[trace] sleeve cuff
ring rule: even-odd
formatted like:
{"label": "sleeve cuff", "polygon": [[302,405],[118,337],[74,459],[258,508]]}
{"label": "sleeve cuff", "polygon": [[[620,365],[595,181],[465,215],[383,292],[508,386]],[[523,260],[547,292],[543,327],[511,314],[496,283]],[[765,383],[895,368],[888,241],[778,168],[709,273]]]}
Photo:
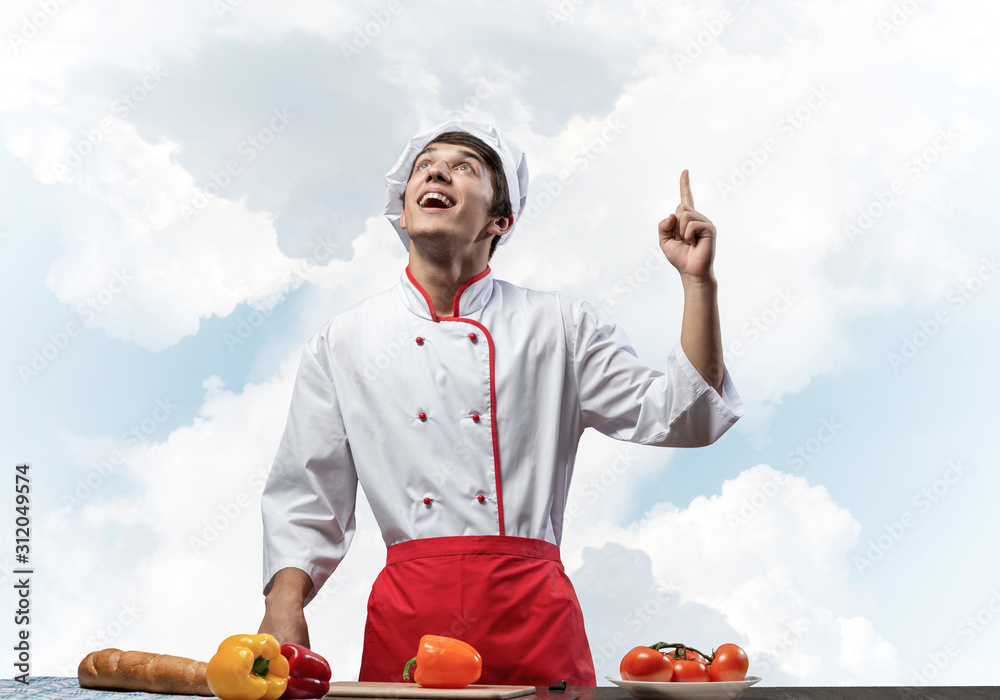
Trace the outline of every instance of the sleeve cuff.
{"label": "sleeve cuff", "polygon": [[296,568],[302,570],[309,576],[313,586],[304,600],[303,606],[307,605],[316,595],[324,583],[329,578],[330,574],[317,571],[317,567],[310,562],[303,560],[289,559],[273,561],[270,572],[265,572],[265,581],[263,592],[265,596],[269,593],[273,585],[275,575],[284,568]]}
{"label": "sleeve cuff", "polygon": [[708,384],[689,360],[684,352],[679,340],[671,354],[681,372],[688,381],[690,390],[695,397],[704,396],[717,411],[722,419],[727,421],[730,425],[744,415],[744,406],[727,369],[724,364],[722,391],[721,396],[715,388]]}

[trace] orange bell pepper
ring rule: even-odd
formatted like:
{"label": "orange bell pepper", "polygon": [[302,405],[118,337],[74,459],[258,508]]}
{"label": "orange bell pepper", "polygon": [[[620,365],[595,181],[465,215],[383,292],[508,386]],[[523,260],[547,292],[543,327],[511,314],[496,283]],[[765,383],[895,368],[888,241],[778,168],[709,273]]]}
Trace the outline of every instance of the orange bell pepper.
{"label": "orange bell pepper", "polygon": [[285,691],[289,674],[289,662],[281,653],[280,643],[270,634],[245,634],[231,636],[221,643],[217,652],[207,664],[207,681],[210,691],[223,700],[276,700]]}
{"label": "orange bell pepper", "polygon": [[413,675],[415,683],[423,687],[438,688],[462,688],[478,680],[482,670],[482,659],[478,652],[470,645],[460,640],[443,636],[425,635],[420,639],[417,655],[404,666],[403,680],[409,680],[411,667],[416,663],[416,670]]}

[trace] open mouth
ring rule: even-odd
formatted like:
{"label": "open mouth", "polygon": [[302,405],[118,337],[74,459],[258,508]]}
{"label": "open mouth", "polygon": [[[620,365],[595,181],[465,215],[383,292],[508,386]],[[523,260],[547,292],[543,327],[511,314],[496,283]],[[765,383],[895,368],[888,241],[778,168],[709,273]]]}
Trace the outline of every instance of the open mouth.
{"label": "open mouth", "polygon": [[418,205],[425,208],[448,209],[453,207],[454,203],[444,194],[436,192],[428,192],[419,200]]}

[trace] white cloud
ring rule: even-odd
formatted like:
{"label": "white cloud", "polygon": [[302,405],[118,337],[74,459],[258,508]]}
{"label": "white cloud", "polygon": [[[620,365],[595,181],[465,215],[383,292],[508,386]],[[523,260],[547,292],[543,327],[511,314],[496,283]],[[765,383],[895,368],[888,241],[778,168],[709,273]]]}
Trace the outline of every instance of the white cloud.
{"label": "white cloud", "polygon": [[842,647],[839,659],[841,664],[858,678],[876,677],[883,669],[890,668],[894,670],[900,668],[895,648],[880,636],[874,629],[870,620],[858,617],[849,618],[838,617],[837,622],[841,630]]}
{"label": "white cloud", "polygon": [[[751,658],[751,673],[762,676],[768,684],[826,685],[898,683],[904,680],[895,648],[863,617],[848,615],[852,605],[848,554],[856,543],[861,529],[850,513],[837,505],[823,486],[810,486],[806,480],[760,464],[723,483],[720,495],[696,498],[685,508],[666,502],[658,504],[640,520],[625,527],[616,526],[599,510],[592,510],[589,522],[577,522],[562,546],[578,592],[594,607],[588,615],[588,628],[599,664],[598,675],[613,674],[622,655],[632,646],[660,641],[680,641],[706,651],[725,642],[739,643]],[[614,555],[616,580],[640,582],[624,588],[628,604],[615,616],[603,611],[607,605],[614,611],[614,591],[594,594],[590,591],[610,570],[595,563]],[[616,545],[645,555],[624,561]],[[650,620],[644,620],[632,606],[646,607]],[[619,631],[628,640],[612,643]]]}
{"label": "white cloud", "polygon": [[[205,400],[192,424],[177,428],[162,443],[143,443],[126,454],[123,466],[76,507],[59,509],[43,519],[38,528],[49,545],[39,555],[40,585],[50,603],[39,610],[37,628],[60,631],[56,638],[46,640],[45,653],[35,661],[33,674],[74,675],[77,662],[91,650],[113,646],[208,659],[223,638],[238,632],[255,632],[263,615],[259,497],[284,425],[299,353],[294,354],[271,381],[246,385],[239,394],[226,389],[216,376],[205,381]],[[307,611],[314,646],[333,661],[339,679],[357,673],[367,596],[371,583],[384,561],[384,546],[368,507],[362,504],[358,513],[358,534],[348,558]],[[138,483],[135,493],[117,494],[112,480],[125,477]]]}

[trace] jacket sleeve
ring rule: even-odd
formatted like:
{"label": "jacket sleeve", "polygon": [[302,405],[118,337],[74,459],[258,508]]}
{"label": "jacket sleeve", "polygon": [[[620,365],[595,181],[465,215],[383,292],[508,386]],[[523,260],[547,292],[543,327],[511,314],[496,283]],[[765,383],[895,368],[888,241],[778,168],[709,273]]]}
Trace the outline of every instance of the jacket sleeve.
{"label": "jacket sleeve", "polygon": [[743,415],[743,404],[725,367],[721,395],[703,379],[687,358],[678,342],[668,358],[665,373],[650,368],[640,361],[623,330],[615,324],[602,323],[593,307],[584,301],[572,306],[573,334],[573,360],[585,427],[592,427],[613,438],[642,444],[677,447],[696,447],[711,444]]}
{"label": "jacket sleeve", "polygon": [[263,575],[265,596],[271,587],[274,575],[284,567],[302,568],[311,578],[314,587],[306,599],[307,604],[333,573],[347,552],[355,530],[355,508],[358,479],[330,370],[330,354],[323,333],[312,339],[303,352],[295,381],[286,426],[263,492],[261,504],[264,539]]}

